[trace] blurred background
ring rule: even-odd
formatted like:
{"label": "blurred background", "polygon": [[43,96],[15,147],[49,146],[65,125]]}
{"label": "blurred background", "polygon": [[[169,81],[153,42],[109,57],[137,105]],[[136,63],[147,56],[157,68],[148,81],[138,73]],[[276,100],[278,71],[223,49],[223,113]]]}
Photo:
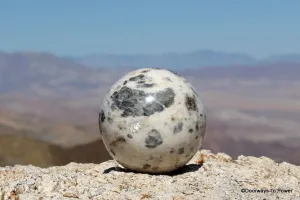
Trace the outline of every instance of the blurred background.
{"label": "blurred background", "polygon": [[279,162],[286,161],[300,166],[300,33],[299,18],[300,1],[259,0],[245,1],[185,1],[167,0],[139,1],[135,0],[119,1],[96,0],[84,1],[32,1],[0,1],[0,165],[30,164],[43,167],[77,162],[82,163],[89,162],[98,163],[111,159],[102,143],[98,128],[98,115],[103,97],[114,82],[127,73],[137,68],[152,67],[166,68],[178,72],[194,85],[207,109],[208,125],[203,147],[215,152],[224,152],[235,158],[239,155],[267,156]]}

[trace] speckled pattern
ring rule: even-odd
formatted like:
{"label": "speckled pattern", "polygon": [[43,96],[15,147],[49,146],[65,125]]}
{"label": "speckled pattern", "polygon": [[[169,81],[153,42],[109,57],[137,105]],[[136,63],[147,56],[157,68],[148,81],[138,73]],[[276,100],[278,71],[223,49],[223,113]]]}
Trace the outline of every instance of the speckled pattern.
{"label": "speckled pattern", "polygon": [[185,165],[193,156],[201,146],[206,130],[206,113],[197,93],[191,84],[185,79],[179,75],[166,69],[144,68],[132,72],[124,76],[113,85],[105,98],[99,113],[99,126],[103,141],[108,151],[113,158],[123,166],[132,170],[141,172],[158,173],[173,171]]}

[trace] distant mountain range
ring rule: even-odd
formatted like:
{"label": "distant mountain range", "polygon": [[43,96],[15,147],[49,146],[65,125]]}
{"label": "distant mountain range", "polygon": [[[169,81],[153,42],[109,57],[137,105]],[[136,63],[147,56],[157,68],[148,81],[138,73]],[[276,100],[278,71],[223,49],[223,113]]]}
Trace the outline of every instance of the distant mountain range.
{"label": "distant mountain range", "polygon": [[184,53],[169,53],[158,55],[127,55],[105,54],[94,54],[81,57],[68,57],[72,60],[91,67],[98,68],[115,68],[138,67],[162,67],[171,69],[194,68],[225,66],[240,65],[253,65],[271,63],[277,62],[294,63],[300,63],[300,54],[287,54],[272,56],[266,58],[260,59],[255,58],[249,55],[242,53],[228,53],[216,51],[208,50],[199,50],[194,52]]}
{"label": "distant mountain range", "polygon": [[[43,53],[27,53],[23,52],[15,53],[0,53],[0,93],[8,93],[15,92],[19,94],[49,96],[78,96],[79,93],[85,93],[91,90],[98,90],[99,86],[103,88],[110,85],[120,77],[134,68],[155,67],[169,68],[179,72],[183,75],[203,80],[210,79],[208,80],[227,78],[250,78],[254,80],[267,77],[276,80],[280,79],[289,80],[289,79],[298,80],[300,72],[300,59],[297,63],[297,55],[291,56],[277,56],[263,62],[259,62],[248,56],[240,54],[227,54],[208,51],[201,51],[188,54],[171,54],[159,56],[108,56],[102,62],[100,57],[94,55],[94,65],[87,63],[82,65],[85,59],[81,60],[59,57],[51,54]],[[97,59],[101,63],[107,63],[96,67]],[[222,67],[213,67],[215,66],[224,66]],[[245,67],[249,65],[253,67]]]}

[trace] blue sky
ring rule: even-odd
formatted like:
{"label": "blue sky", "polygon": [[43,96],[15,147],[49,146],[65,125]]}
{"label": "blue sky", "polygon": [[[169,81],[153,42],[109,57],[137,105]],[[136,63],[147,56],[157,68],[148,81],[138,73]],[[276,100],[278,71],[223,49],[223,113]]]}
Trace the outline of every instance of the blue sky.
{"label": "blue sky", "polygon": [[60,55],[77,56],[95,53],[137,54],[158,54],[168,52],[187,52],[199,49],[210,49],[218,51],[235,52],[243,52],[258,57],[268,56],[272,54],[289,53],[300,53],[300,0],[252,0],[248,1],[228,0],[224,1],[210,0],[205,1],[197,0],[153,0],[149,1],[133,0],[74,0],[70,1],[62,0],[50,0],[46,1],[32,0],[0,0],[0,51],[41,51],[50,52]]}

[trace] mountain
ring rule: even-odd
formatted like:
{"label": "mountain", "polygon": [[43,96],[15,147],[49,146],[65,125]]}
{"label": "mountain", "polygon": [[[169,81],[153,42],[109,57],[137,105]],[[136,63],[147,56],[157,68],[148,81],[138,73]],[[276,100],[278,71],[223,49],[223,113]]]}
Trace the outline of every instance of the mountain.
{"label": "mountain", "polygon": [[95,68],[111,68],[142,67],[160,67],[178,70],[185,68],[195,68],[229,66],[246,66],[259,65],[271,63],[300,63],[300,54],[287,54],[271,56],[266,58],[260,59],[255,58],[244,53],[229,53],[217,51],[209,50],[197,50],[197,51],[186,53],[167,53],[159,55],[145,55],[141,54],[131,55],[102,54],[93,54],[81,57],[68,57],[66,58],[88,66]]}
{"label": "mountain", "polygon": [[190,68],[194,68],[212,66],[242,65],[250,65],[258,63],[256,59],[248,55],[241,53],[227,53],[209,50],[200,50],[189,53],[169,53],[158,55],[125,55],[103,54],[97,54],[76,58],[75,61],[95,68],[99,68],[103,67],[108,68],[142,67],[162,67],[172,69],[180,69],[188,67]]}
{"label": "mountain", "polygon": [[300,54],[284,54],[282,55],[277,55],[271,56],[267,58],[263,59],[263,61],[268,62],[277,62],[294,63],[300,63]]}
{"label": "mountain", "polygon": [[195,76],[197,73],[197,78],[204,79],[222,79],[227,78],[231,79],[256,80],[264,78],[275,81],[282,80],[300,80],[300,63],[282,62],[280,63],[276,62],[274,63],[266,63],[258,65],[248,66],[239,65],[223,67],[210,67],[194,69],[190,68],[191,69],[185,69],[181,71],[181,74],[185,76]]}
{"label": "mountain", "polygon": [[[80,91],[85,91],[85,89],[96,88],[100,86],[111,82],[110,78],[107,78],[107,73],[105,69],[92,69],[83,65],[67,59],[46,53],[28,53],[24,52],[12,53],[0,53],[0,93],[17,93],[18,95],[23,94],[37,96],[70,96],[75,95],[77,96]],[[116,76],[119,73],[115,73]]]}

